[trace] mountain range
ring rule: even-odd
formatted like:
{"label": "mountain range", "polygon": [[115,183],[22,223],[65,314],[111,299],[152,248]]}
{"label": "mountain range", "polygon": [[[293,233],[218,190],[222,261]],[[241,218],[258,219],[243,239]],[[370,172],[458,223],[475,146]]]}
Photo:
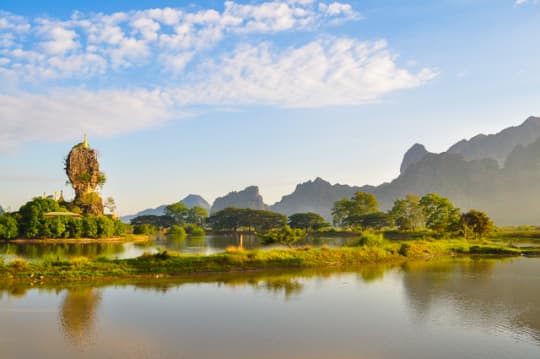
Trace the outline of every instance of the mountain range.
{"label": "mountain range", "polygon": [[[267,209],[288,215],[300,212],[317,212],[330,221],[332,207],[335,201],[352,196],[356,192],[361,191],[375,194],[382,210],[390,209],[395,199],[404,197],[408,192],[420,195],[431,192],[436,192],[451,199],[457,206],[464,210],[475,208],[485,211],[499,225],[511,225],[540,223],[540,206],[536,202],[536,198],[540,198],[540,117],[530,117],[519,126],[509,127],[495,134],[475,136],[468,140],[464,139],[451,146],[447,151],[440,153],[429,152],[422,144],[414,144],[404,155],[400,170],[400,175],[393,181],[376,186],[352,186],[340,184],[332,184],[320,178],[297,185],[293,193],[283,196],[280,201],[272,205],[265,204],[257,186],[252,186],[240,191],[235,191],[216,199],[210,210],[213,213],[229,206],[257,209]],[[146,210],[137,214],[156,213],[163,210],[164,205],[152,210]],[[201,196],[196,196],[207,204]]]}

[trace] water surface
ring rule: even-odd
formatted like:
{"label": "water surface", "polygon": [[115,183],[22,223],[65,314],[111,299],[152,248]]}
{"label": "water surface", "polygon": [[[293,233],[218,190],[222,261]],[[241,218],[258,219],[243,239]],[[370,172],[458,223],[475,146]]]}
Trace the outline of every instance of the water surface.
{"label": "water surface", "polygon": [[229,274],[167,280],[103,283],[88,283],[84,285],[34,288],[20,285],[4,285],[0,287],[0,354],[4,358],[307,358],[540,358],[540,258],[520,258],[509,260],[466,259],[411,263],[401,266],[373,265],[346,272],[312,271]]}

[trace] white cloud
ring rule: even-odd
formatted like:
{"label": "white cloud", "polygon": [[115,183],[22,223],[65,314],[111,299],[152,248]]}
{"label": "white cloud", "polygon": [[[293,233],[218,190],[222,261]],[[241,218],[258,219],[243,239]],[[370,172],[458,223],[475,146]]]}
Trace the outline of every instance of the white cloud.
{"label": "white cloud", "polygon": [[[211,9],[191,11],[169,8],[132,11],[109,14],[87,14],[76,12],[70,19],[36,18],[29,22],[25,18],[0,11],[0,55],[6,56],[2,49],[19,49],[28,53],[39,52],[51,57],[65,56],[66,62],[70,56],[78,55],[77,60],[86,59],[93,62],[96,55],[105,60],[107,71],[121,71],[127,68],[142,67],[156,60],[164,60],[163,65],[176,74],[187,65],[181,61],[190,61],[203,51],[212,47],[227,37],[257,33],[269,34],[285,31],[304,31],[316,29],[326,24],[351,20],[358,15],[349,4],[334,2],[328,5],[320,2],[275,0],[256,4],[239,4],[232,1],[226,1],[222,12]],[[20,58],[4,65],[4,70],[17,71],[24,69],[36,74],[45,75],[41,79],[65,78],[69,76],[76,76],[76,72],[68,71],[63,74],[61,68],[44,68],[49,61],[34,63],[31,59]],[[80,77],[104,73],[85,71]],[[20,77],[27,78],[26,73],[19,72]],[[82,68],[95,66],[80,64]]]}
{"label": "white cloud", "polygon": [[37,94],[25,93],[16,95],[0,95],[0,152],[11,149],[25,142],[32,141],[49,141],[72,140],[79,137],[83,131],[93,136],[106,136],[133,131],[152,126],[182,115],[172,111],[170,107],[171,103],[167,95],[157,90],[153,91],[140,90],[134,91],[106,91],[94,92],[83,90],[54,90],[48,94]]}
{"label": "white cloud", "polygon": [[44,50],[48,53],[52,55],[64,54],[66,51],[73,50],[79,47],[79,43],[75,40],[78,36],[76,32],[72,30],[66,28],[59,24],[44,24],[41,30],[49,40],[42,43],[41,45]]}
{"label": "white cloud", "polygon": [[515,0],[515,3],[518,5],[524,4],[529,0]]}
{"label": "white cloud", "polygon": [[217,104],[221,105],[242,104],[268,104],[289,107],[318,107],[332,105],[356,105],[376,102],[383,96],[393,91],[421,86],[436,76],[436,71],[426,67],[415,74],[398,66],[393,55],[384,41],[364,42],[346,38],[333,38],[311,42],[299,48],[276,51],[267,42],[256,46],[241,46],[233,54],[224,56],[217,61],[209,61],[198,69],[192,80],[188,85],[175,89],[177,102],[184,104]]}

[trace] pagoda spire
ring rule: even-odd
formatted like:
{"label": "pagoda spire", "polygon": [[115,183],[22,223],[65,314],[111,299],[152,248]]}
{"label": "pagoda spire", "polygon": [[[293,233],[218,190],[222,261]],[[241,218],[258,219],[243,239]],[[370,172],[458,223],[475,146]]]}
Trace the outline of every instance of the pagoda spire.
{"label": "pagoda spire", "polygon": [[87,137],[86,133],[84,134],[83,147],[84,149],[88,149],[89,147],[87,140]]}

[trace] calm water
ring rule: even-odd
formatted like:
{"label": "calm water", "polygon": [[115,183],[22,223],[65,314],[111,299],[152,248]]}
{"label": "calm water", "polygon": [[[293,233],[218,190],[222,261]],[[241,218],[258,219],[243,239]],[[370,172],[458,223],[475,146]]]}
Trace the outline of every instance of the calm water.
{"label": "calm water", "polygon": [[522,258],[504,261],[463,259],[409,264],[401,267],[367,266],[353,272],[311,271],[265,274],[255,273],[145,282],[89,283],[85,286],[38,288],[18,286],[0,286],[0,358],[346,358],[540,358],[540,259]]}
{"label": "calm water", "polygon": [[[230,235],[209,235],[202,237],[189,237],[178,239],[172,239],[165,237],[157,237],[154,241],[147,243],[107,243],[103,242],[87,243],[17,243],[0,241],[0,255],[6,262],[18,256],[30,260],[52,257],[69,258],[79,256],[85,256],[91,258],[102,256],[121,259],[137,257],[146,252],[155,252],[163,248],[173,251],[188,253],[210,254],[224,251],[228,246],[240,244],[238,236]],[[305,243],[320,246],[324,244],[332,246],[339,246],[355,239],[349,237],[320,237],[306,240]],[[244,235],[243,245],[246,249],[261,248],[272,248],[267,246],[262,246],[260,238],[251,235]]]}

